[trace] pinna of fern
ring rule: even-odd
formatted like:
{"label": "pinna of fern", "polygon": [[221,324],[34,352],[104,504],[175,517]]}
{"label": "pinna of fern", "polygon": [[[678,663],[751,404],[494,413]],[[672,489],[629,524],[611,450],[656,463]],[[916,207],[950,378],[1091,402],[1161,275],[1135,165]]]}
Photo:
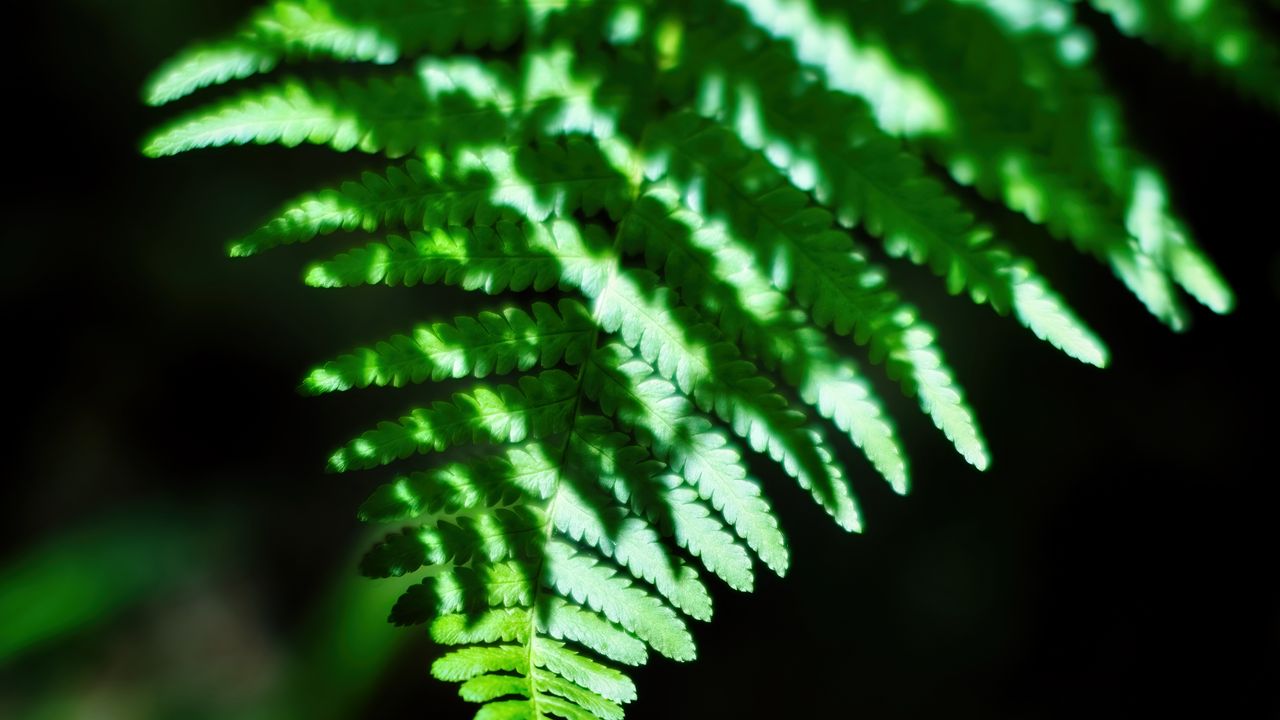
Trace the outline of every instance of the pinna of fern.
{"label": "pinna of fern", "polygon": [[[312,287],[443,284],[512,299],[472,316],[437,318],[314,367],[301,386],[310,394],[473,378],[478,384],[365,431],[331,455],[329,469],[346,473],[431,455],[378,487],[360,509],[361,519],[401,525],[368,553],[360,569],[369,576],[421,575],[391,611],[393,623],[429,623],[433,639],[451,649],[431,669],[489,718],[619,718],[636,690],[619,666],[644,663],[650,650],[677,661],[695,657],[687,619],[708,620],[713,612],[704,572],[739,590],[751,590],[756,562],[781,575],[789,564],[787,541],[749,458],[768,457],[847,531],[863,523],[834,443],[849,441],[900,494],[909,489],[908,461],[855,349],[902,386],[967,461],[982,470],[990,460],[982,434],[931,328],[893,286],[865,240],[943,277],[948,290],[1008,315],[1071,357],[1102,368],[1108,350],[1008,237],[995,237],[956,183],[1026,216],[1106,264],[1156,316],[1178,330],[1187,322],[1181,290],[1219,313],[1231,309],[1232,294],[1172,210],[1158,173],[1126,143],[1116,102],[1090,63],[1091,38],[1066,0],[951,0],[838,3],[833,0],[601,0],[278,0],[260,9],[232,36],[183,52],[155,74],[145,99],[159,106],[205,88],[262,75],[253,86],[177,116],[145,141],[144,151],[156,156],[230,144],[311,144],[389,158],[379,169],[296,199],[229,248],[236,257],[337,234],[361,237],[304,273]],[[1153,0],[1094,1],[1125,29],[1207,62],[1246,91],[1272,102],[1275,54],[1235,0],[1213,3],[1213,31]]]}

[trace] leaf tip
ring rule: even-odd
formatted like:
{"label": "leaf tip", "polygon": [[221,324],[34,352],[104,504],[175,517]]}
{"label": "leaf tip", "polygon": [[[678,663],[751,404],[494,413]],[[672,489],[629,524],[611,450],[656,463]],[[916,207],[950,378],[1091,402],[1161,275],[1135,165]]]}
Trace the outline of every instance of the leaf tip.
{"label": "leaf tip", "polygon": [[242,240],[238,240],[227,244],[225,252],[229,258],[241,258],[253,256],[257,252],[256,248]]}
{"label": "leaf tip", "polygon": [[302,280],[305,286],[316,288],[330,288],[337,287],[341,284],[333,275],[325,265],[321,263],[315,263],[304,269]]}
{"label": "leaf tip", "polygon": [[335,474],[345,472],[350,466],[345,449],[333,453],[328,460],[326,465],[325,472]]}

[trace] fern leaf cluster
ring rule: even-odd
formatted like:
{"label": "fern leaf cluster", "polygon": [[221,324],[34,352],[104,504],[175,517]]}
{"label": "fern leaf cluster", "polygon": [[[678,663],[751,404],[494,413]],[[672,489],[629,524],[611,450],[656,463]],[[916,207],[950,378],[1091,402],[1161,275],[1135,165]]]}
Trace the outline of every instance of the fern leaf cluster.
{"label": "fern leaf cluster", "polygon": [[[432,638],[448,649],[431,671],[481,707],[477,718],[619,718],[636,689],[620,667],[644,663],[650,651],[680,662],[696,656],[689,621],[712,617],[712,576],[736,590],[751,590],[758,565],[784,575],[790,561],[784,533],[752,461],[771,460],[846,531],[863,524],[838,447],[852,443],[900,494],[910,487],[907,457],[866,369],[879,364],[971,465],[983,470],[991,459],[973,410],[946,361],[937,333],[890,281],[880,256],[927,266],[955,293],[1014,318],[1038,337],[1084,364],[1106,366],[1109,350],[1008,237],[997,237],[983,221],[984,202],[1004,205],[1107,264],[1153,314],[1177,330],[1186,324],[1184,294],[1221,313],[1231,309],[1232,293],[1174,213],[1159,174],[1126,140],[1119,107],[1091,62],[1093,41],[1068,0],[483,0],[279,0],[266,4],[231,35],[184,51],[158,71],[145,92],[158,106],[225,82],[248,81],[248,87],[178,113],[143,144],[153,157],[224,145],[314,145],[371,155],[371,171],[294,199],[229,247],[238,258],[339,233],[339,247],[304,271],[311,287],[442,284],[497,296],[491,309],[468,317],[435,318],[317,365],[301,383],[308,395],[448,380],[476,383],[361,433],[330,456],[330,471],[357,471],[407,462],[359,508],[362,520],[398,525],[361,563],[366,576],[421,576],[390,612],[393,623],[429,625]],[[1240,0],[1170,3],[1160,0],[1090,0],[1128,32],[1214,71],[1262,102],[1276,102],[1277,55]]]}

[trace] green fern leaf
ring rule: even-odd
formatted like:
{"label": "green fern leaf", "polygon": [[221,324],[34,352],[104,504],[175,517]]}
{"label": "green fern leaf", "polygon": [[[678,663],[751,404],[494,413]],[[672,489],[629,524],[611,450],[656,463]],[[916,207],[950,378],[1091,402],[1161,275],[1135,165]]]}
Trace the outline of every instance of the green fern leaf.
{"label": "green fern leaf", "polygon": [[[590,83],[575,81],[566,73],[566,52],[530,56],[521,73],[499,63],[486,64],[474,59],[423,60],[412,77],[398,74],[356,82],[345,78],[336,84],[295,79],[255,90],[179,118],[145,142],[143,152],[154,158],[214,146],[277,143],[289,148],[305,143],[328,146],[340,152],[356,149],[395,158],[409,154],[489,144],[496,139],[521,140],[531,131],[546,133],[581,132],[607,135],[614,124],[610,113],[598,112],[584,100],[590,95]],[[522,87],[524,97],[513,95],[511,87]]]}
{"label": "green fern leaf", "polygon": [[346,182],[340,188],[302,197],[288,204],[277,217],[252,234],[230,246],[229,253],[236,257],[248,256],[279,245],[298,243],[341,230],[376,230],[389,227],[419,230],[443,225],[464,223],[474,218],[487,225],[499,216],[497,208],[509,208],[530,219],[540,221],[553,214],[566,215],[581,207],[590,213],[603,207],[614,213],[622,201],[617,192],[621,178],[603,159],[593,147],[576,138],[560,143],[553,142],[532,151],[491,148],[477,151],[465,150],[451,160],[448,172],[433,173],[422,161],[413,160],[382,175],[366,172],[358,182]]}
{"label": "green fern leaf", "polygon": [[[1001,315],[1013,309],[1019,320],[1037,335],[1075,358],[1101,367],[1106,363],[1106,350],[1090,330],[1079,321],[1035,272],[1030,262],[991,242],[990,232],[978,227],[944,186],[925,173],[922,163],[877,127],[870,109],[857,99],[805,84],[799,92],[789,92],[783,84],[780,92],[759,98],[741,89],[737,95],[717,98],[705,91],[700,97],[700,112],[731,119],[743,143],[763,153],[796,186],[832,208],[841,225],[861,225],[883,241],[890,255],[929,265],[938,275],[944,276],[952,294],[967,290],[975,302],[990,304]],[[786,52],[771,52],[753,57],[735,49],[729,58],[708,54],[703,58],[759,78],[803,75],[797,64]],[[845,120],[839,125],[815,122],[815,118],[840,117]],[[704,46],[720,50],[724,42]]]}
{"label": "green fern leaf", "polygon": [[570,376],[560,370],[549,370],[537,378],[524,377],[518,386],[502,385],[493,390],[481,386],[470,394],[457,393],[451,402],[438,402],[402,418],[397,423],[385,422],[350,442],[330,458],[329,469],[338,472],[384,465],[417,453],[437,452],[459,444],[483,442],[518,442],[528,437],[540,437],[568,430],[577,395],[576,384]]}
{"label": "green fern leaf", "polygon": [[[558,531],[569,538],[595,548],[656,588],[673,606],[696,619],[709,620],[711,616],[711,599],[696,572],[678,559],[670,558],[659,542],[659,537],[645,520],[609,507],[600,488],[584,488],[583,494],[568,486],[561,488],[550,520]],[[605,508],[604,512],[598,512],[595,508]]]}
{"label": "green fern leaf", "polygon": [[[830,16],[787,0],[736,0],[760,26],[777,38],[794,43],[797,60],[820,72],[828,86],[862,96],[871,104],[882,127],[895,134],[917,140],[963,184],[973,184],[988,197],[999,197],[1009,206],[1106,261],[1151,311],[1176,329],[1185,326],[1186,315],[1171,287],[1174,280],[1166,264],[1129,236],[1120,208],[1132,201],[1135,172],[1134,153],[1119,141],[1113,101],[1100,90],[1100,81],[1072,56],[1087,55],[1092,40],[1080,26],[1020,22],[1009,4],[933,3],[917,6],[886,3],[859,11],[856,36],[845,32],[804,32],[809,26],[837,27],[837,12]],[[884,57],[913,56],[933,81],[926,93],[918,78],[899,77],[893,84],[874,79],[885,76]],[[1230,309],[1220,301],[1230,293],[1222,283],[1209,294],[1183,283],[1199,299],[1216,309]],[[1017,75],[1030,65],[1041,75],[1043,91],[1030,86]],[[1186,248],[1202,269],[1213,267],[1196,249]],[[959,44],[982,52],[964,54]],[[1096,128],[1091,139],[1079,135]],[[1064,43],[1080,51],[1062,51]]]}
{"label": "green fern leaf", "polygon": [[918,395],[922,407],[967,460],[981,470],[989,464],[987,450],[971,414],[933,342],[932,331],[916,322],[914,309],[904,305],[885,286],[883,275],[867,263],[846,234],[834,229],[832,215],[809,205],[804,195],[781,179],[761,158],[744,154],[727,133],[698,119],[676,117],[672,126],[667,165],[655,172],[674,179],[696,175],[710,181],[698,187],[707,215],[722,213],[749,231],[758,263],[767,266],[774,286],[791,292],[819,326],[831,326],[838,334],[852,334],[859,343],[871,342],[873,360],[884,358],[890,375],[899,381],[907,395]]}
{"label": "green fern leaf", "polygon": [[773,288],[768,279],[755,269],[751,254],[732,239],[725,228],[710,223],[686,207],[668,190],[657,186],[628,213],[623,228],[636,252],[644,252],[650,268],[661,272],[684,299],[714,319],[729,341],[740,342],[769,369],[781,372],[783,379],[798,391],[802,399],[843,430],[899,492],[906,492],[907,478],[904,455],[879,403],[850,360],[839,358],[821,334],[812,329],[784,295]]}
{"label": "green fern leaf", "polygon": [[1280,53],[1260,29],[1258,10],[1239,0],[1219,0],[1214,2],[1173,4],[1142,0],[1088,0],[1095,8],[1108,14],[1122,32],[1145,40],[1200,67],[1218,74],[1222,79],[1274,108],[1280,107]]}
{"label": "green fern leaf", "polygon": [[629,443],[626,434],[617,432],[612,422],[602,417],[584,416],[579,422],[569,446],[568,459],[575,471],[590,468],[597,473],[600,485],[613,493],[617,500],[632,507],[638,514],[661,526],[664,532],[673,536],[677,543],[699,559],[708,570],[719,576],[733,589],[748,591],[753,587],[752,560],[717,515],[702,504],[696,491],[676,476],[668,473],[665,465],[650,458],[648,451]]}
{"label": "green fern leaf", "polygon": [[752,479],[742,461],[742,455],[723,434],[716,431],[712,422],[694,410],[672,385],[658,375],[651,365],[633,357],[630,350],[613,344],[592,356],[585,377],[587,394],[599,402],[607,414],[616,415],[639,434],[639,438],[694,486],[702,497],[724,516],[766,565],[780,575],[785,574],[789,561],[785,542],[767,502],[763,499],[757,482]]}
{"label": "green fern leaf", "polygon": [[494,294],[509,290],[519,291],[529,288],[543,292],[560,284],[595,285],[603,282],[609,266],[600,260],[574,225],[563,222],[517,224],[508,220],[498,220],[491,226],[477,223],[470,227],[455,225],[425,233],[414,233],[409,240],[393,235],[385,241],[354,250],[311,266],[306,272],[305,281],[314,287],[345,287],[376,283],[411,286],[439,282]]}
{"label": "green fern leaf", "polygon": [[[429,50],[440,54],[455,48],[507,47],[530,25],[536,25],[566,3],[562,0],[279,0],[264,7],[233,37],[184,52],[168,62],[150,80],[144,96],[151,105],[165,104],[208,86],[271,71],[283,60],[298,58],[321,58],[357,62],[391,63],[404,55]],[[469,13],[483,13],[486,23],[467,23]]]}
{"label": "green fern leaf", "polygon": [[754,365],[742,359],[735,347],[721,337],[717,329],[700,321],[690,309],[676,306],[673,294],[658,285],[658,277],[639,272],[612,277],[594,301],[602,330],[619,333],[624,343],[635,350],[695,401],[700,410],[714,413],[757,452],[767,452],[826,508],[842,527],[852,531],[860,528],[858,513],[842,473],[822,447],[821,434],[804,426],[805,415],[789,408],[785,399],[772,392],[774,383],[758,375]]}
{"label": "green fern leaf", "polygon": [[[551,598],[535,619],[538,631],[556,639],[573,642],[586,647],[612,661],[632,665],[641,665],[647,661],[647,650],[643,642],[600,616],[581,607],[559,598]],[[622,702],[634,698],[634,689],[629,692],[615,692],[612,696]]]}
{"label": "green fern leaf", "polygon": [[512,306],[501,313],[483,313],[474,318],[459,317],[451,324],[440,323],[416,327],[412,336],[398,335],[373,347],[356,351],[314,369],[303,382],[302,389],[310,394],[347,390],[354,387],[385,386],[471,376],[483,378],[491,374],[505,375],[515,369],[525,371],[535,367],[551,368],[560,364],[580,365],[585,359],[596,330],[589,313],[579,302],[566,298],[559,302],[559,312],[546,303],[534,302],[531,314]]}
{"label": "green fern leaf", "polygon": [[[1234,306],[1232,291],[1178,216],[1161,176],[1125,139],[1122,113],[1091,63],[1092,37],[1066,0],[955,0],[846,3],[828,0],[653,0],[642,4],[551,0],[278,0],[267,3],[232,34],[178,54],[149,80],[144,99],[160,106],[208,87],[288,68],[296,71],[177,115],[143,143],[151,157],[229,145],[316,145],[398,159],[392,166],[297,198],[228,249],[236,257],[333,235],[303,278],[312,287],[440,285],[497,296],[495,308],[444,320],[430,313],[409,330],[318,364],[301,382],[306,395],[472,378],[492,382],[427,403],[354,438],[329,458],[333,472],[374,468],[421,454],[424,465],[387,477],[358,509],[361,520],[395,524],[360,562],[364,575],[417,577],[389,612],[395,625],[425,625],[445,652],[431,667],[487,720],[620,720],[637,687],[617,666],[640,666],[652,652],[683,662],[697,655],[686,619],[710,620],[716,583],[752,590],[756,560],[783,576],[790,552],[760,475],[787,474],[846,530],[862,528],[839,444],[855,445],[899,494],[910,485],[906,453],[858,355],[881,366],[975,468],[991,462],[973,410],[946,362],[934,331],[886,277],[880,259],[911,261],[942,277],[947,289],[1009,316],[1069,356],[1103,368],[1109,351],[1025,255],[1018,237],[995,237],[988,229],[993,202],[1018,213],[1108,265],[1154,315],[1177,329],[1189,321],[1179,290],[1219,313]],[[1157,0],[1088,0],[1125,30],[1216,73],[1245,92],[1275,107],[1276,51],[1239,0],[1171,5]]]}
{"label": "green fern leaf", "polygon": [[695,654],[692,638],[684,624],[672,610],[657,599],[636,587],[605,565],[579,553],[563,542],[553,541],[547,545],[548,581],[559,593],[598,612],[634,634],[663,655],[676,660],[692,660]]}

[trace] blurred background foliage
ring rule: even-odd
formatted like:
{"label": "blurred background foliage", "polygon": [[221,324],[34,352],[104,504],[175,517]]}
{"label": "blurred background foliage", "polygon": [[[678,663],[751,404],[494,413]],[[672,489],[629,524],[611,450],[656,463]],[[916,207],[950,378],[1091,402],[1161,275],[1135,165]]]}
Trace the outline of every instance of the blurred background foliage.
{"label": "blurred background foliage", "polygon": [[[286,197],[361,169],[367,158],[335,158],[321,149],[216,151],[165,161],[144,161],[136,143],[159,118],[137,100],[144,75],[186,42],[230,28],[252,3],[63,0],[31,5],[7,49],[10,143],[2,273],[11,382],[0,551],[0,718],[342,718],[467,712],[426,670],[434,653],[421,630],[397,630],[384,622],[399,583],[358,579],[354,561],[371,538],[352,512],[369,488],[320,471],[328,451],[367,419],[396,412],[406,399],[376,392],[307,400],[293,390],[311,362],[422,320],[448,317],[459,298],[448,289],[314,291],[295,281],[308,251],[272,253],[247,264],[224,259],[224,241],[260,220]],[[1192,333],[1173,336],[1151,319],[1099,265],[1083,262],[1019,217],[1003,215],[996,230],[1027,239],[1047,276],[1112,346],[1113,367],[1101,373],[1064,358],[985,310],[949,299],[925,270],[895,267],[899,280],[937,326],[991,440],[995,466],[980,476],[936,441],[923,420],[900,428],[914,462],[915,491],[904,500],[872,481],[854,479],[868,520],[865,534],[846,538],[800,496],[774,493],[797,559],[785,584],[764,575],[754,595],[717,594],[717,622],[696,627],[702,655],[693,666],[658,662],[637,674],[642,699],[628,717],[767,717],[790,698],[817,717],[1146,717],[1174,710],[1256,718],[1280,715],[1280,603],[1275,590],[1275,361],[1267,346],[1280,325],[1280,267],[1275,222],[1278,122],[1274,115],[1120,33],[1103,17],[1086,12],[1108,80],[1124,101],[1133,139],[1168,175],[1175,204],[1239,293],[1239,311],[1223,319],[1199,313]],[[819,603],[839,603],[838,624],[811,611]],[[900,418],[909,402],[882,391]]]}

